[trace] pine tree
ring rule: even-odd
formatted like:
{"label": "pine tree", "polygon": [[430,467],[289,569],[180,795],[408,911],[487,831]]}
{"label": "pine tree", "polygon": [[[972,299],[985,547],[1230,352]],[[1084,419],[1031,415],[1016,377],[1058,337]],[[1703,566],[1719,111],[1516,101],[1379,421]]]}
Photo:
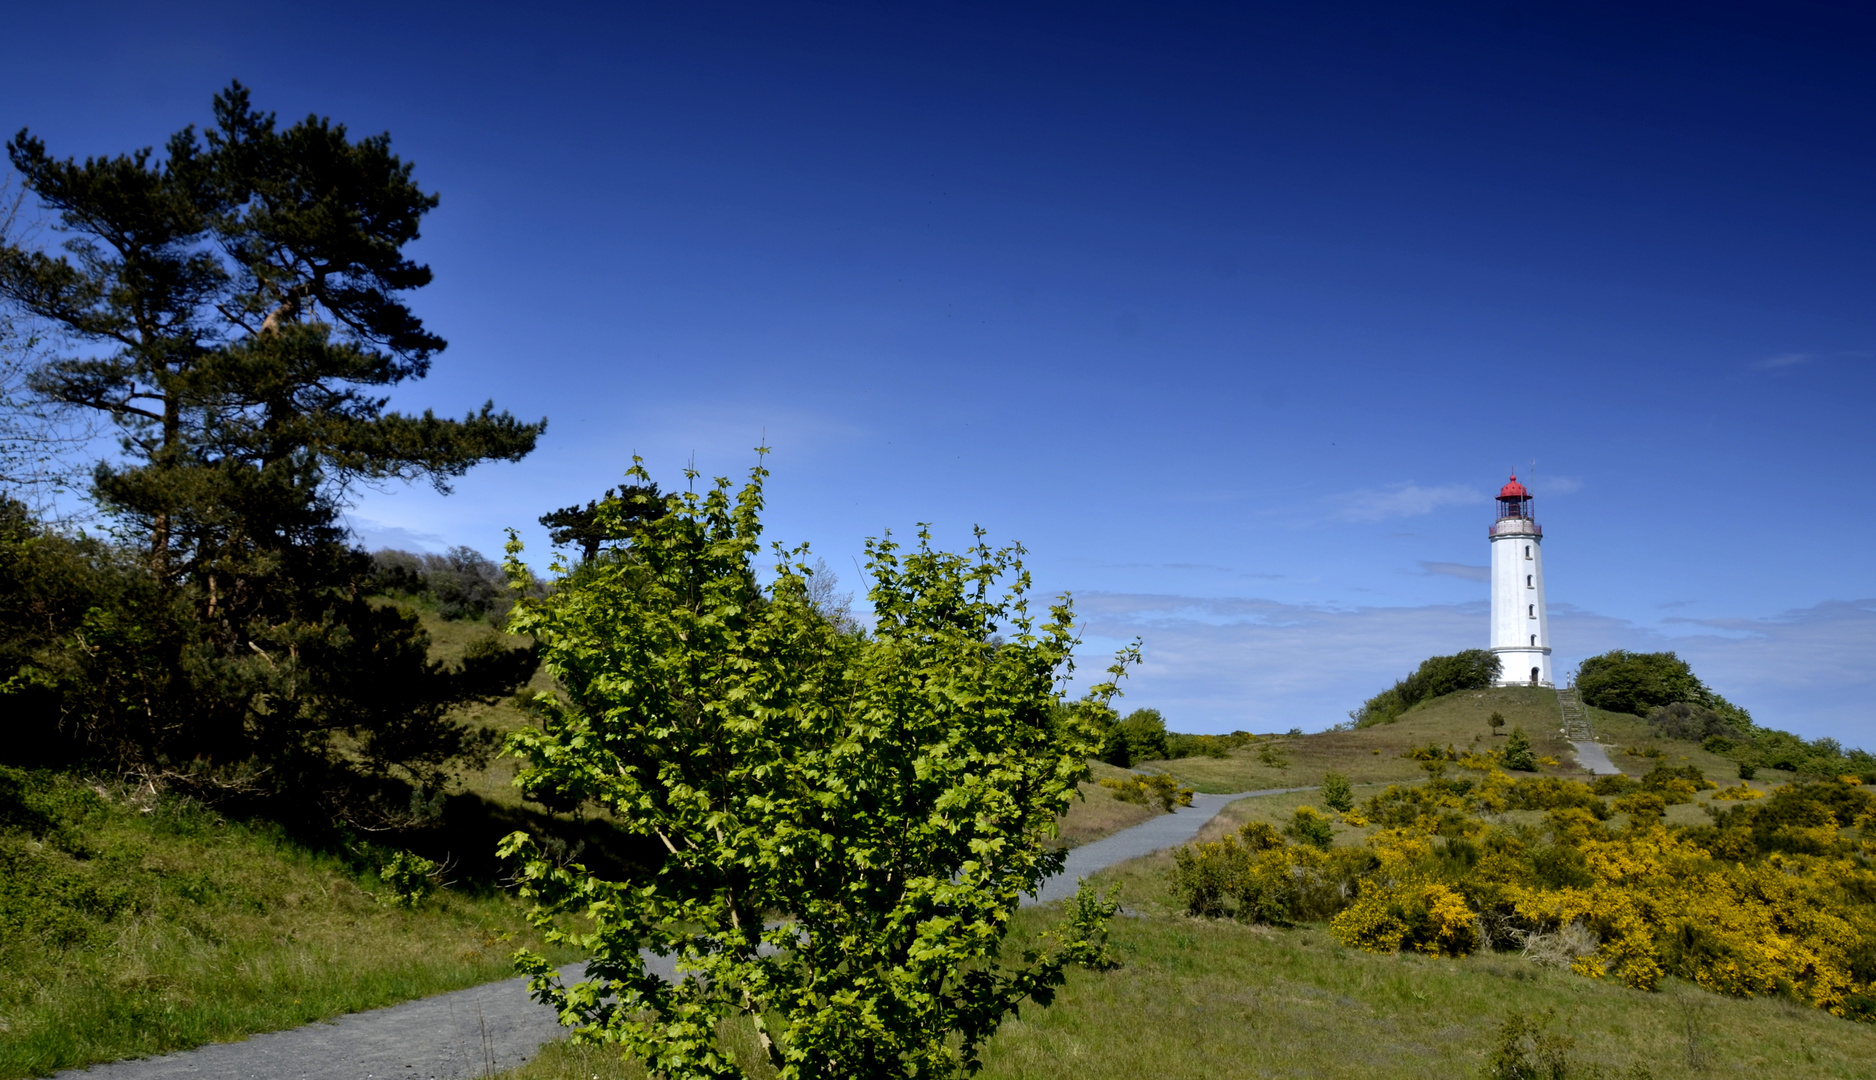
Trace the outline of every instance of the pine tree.
{"label": "pine tree", "polygon": [[[6,144],[13,164],[68,237],[62,253],[0,246],[0,296],[84,350],[45,362],[29,381],[42,400],[103,416],[119,430],[122,454],[95,467],[93,495],[141,554],[150,593],[135,610],[103,613],[84,647],[64,658],[68,705],[89,738],[143,769],[226,777],[235,762],[279,787],[347,771],[394,784],[435,785],[450,763],[487,750],[487,740],[446,716],[455,704],[504,692],[532,667],[528,654],[488,646],[458,671],[432,665],[415,621],[360,597],[369,560],[349,546],[339,513],[357,482],[426,480],[440,490],[479,462],[522,458],[545,428],[485,406],[460,421],[388,410],[386,391],[425,374],[444,345],[407,307],[405,294],[430,282],[431,271],[403,254],[437,197],[422,190],[383,134],[353,140],[344,126],[313,116],[282,129],[237,82],[214,99],[214,122],[200,137],[192,126],[170,138],[161,157],[148,148],[118,157],[59,160],[25,130]],[[96,686],[134,686],[135,694],[94,693]]]}

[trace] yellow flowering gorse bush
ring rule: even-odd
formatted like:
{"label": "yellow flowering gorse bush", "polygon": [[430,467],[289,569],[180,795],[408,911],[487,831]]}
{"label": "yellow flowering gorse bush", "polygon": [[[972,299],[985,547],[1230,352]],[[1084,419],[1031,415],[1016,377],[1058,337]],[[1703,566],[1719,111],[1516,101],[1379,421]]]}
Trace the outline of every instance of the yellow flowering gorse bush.
{"label": "yellow flowering gorse bush", "polygon": [[[1660,764],[1647,778],[1602,778],[1595,785],[1549,777],[1516,780],[1496,771],[1476,781],[1433,777],[1423,784],[1391,787],[1367,801],[1360,815],[1381,828],[1361,845],[1322,849],[1288,842],[1269,825],[1249,824],[1233,837],[1176,851],[1173,884],[1193,914],[1274,923],[1325,921],[1342,944],[1370,951],[1462,955],[1483,948],[1514,948],[1576,924],[1593,936],[1594,948],[1569,960],[1576,973],[1652,990],[1666,974],[1687,978],[1714,992],[1740,996],[1781,994],[1842,1016],[1876,1021],[1876,844],[1862,839],[1860,829],[1876,823],[1876,799],[1857,785],[1835,782],[1788,784],[1768,796],[1742,785],[1715,794],[1734,806],[1709,806],[1709,825],[1663,825],[1660,809],[1713,785],[1689,770]],[[1507,810],[1543,810],[1540,824],[1507,822]]]}

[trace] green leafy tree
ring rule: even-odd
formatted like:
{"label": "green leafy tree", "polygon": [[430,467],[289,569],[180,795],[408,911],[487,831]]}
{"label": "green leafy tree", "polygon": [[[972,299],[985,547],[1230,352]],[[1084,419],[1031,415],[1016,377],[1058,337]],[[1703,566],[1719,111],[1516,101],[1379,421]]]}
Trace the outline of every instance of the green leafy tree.
{"label": "green leafy tree", "polygon": [[1495,710],[1487,717],[1487,724],[1494,736],[1498,735],[1507,722],[1501,712]]}
{"label": "green leafy tree", "polygon": [[1118,733],[1125,743],[1130,764],[1142,762],[1167,759],[1169,753],[1166,723],[1158,710],[1149,708],[1135,709],[1118,723]]}
{"label": "green leafy tree", "polygon": [[1338,812],[1347,812],[1353,809],[1354,802],[1351,784],[1347,776],[1332,771],[1325,773],[1321,787],[1322,798],[1325,806]]}
{"label": "green leafy tree", "polygon": [[526,653],[485,648],[458,670],[431,665],[416,622],[359,595],[370,561],[350,548],[338,513],[358,481],[427,480],[441,490],[476,463],[523,457],[544,428],[483,407],[460,421],[388,410],[387,392],[425,374],[444,344],[408,308],[405,294],[430,282],[431,271],[403,253],[437,198],[421,189],[384,134],[354,140],[342,125],[314,116],[282,129],[237,83],[214,99],[214,123],[202,134],[185,127],[163,149],[81,161],[57,158],[25,130],[6,145],[28,191],[56,216],[64,250],[49,252],[11,241],[0,247],[0,297],[79,351],[44,361],[27,380],[40,401],[100,417],[119,431],[121,454],[95,467],[92,493],[142,559],[150,594],[129,608],[100,610],[64,653],[40,666],[43,680],[61,685],[65,711],[89,742],[142,769],[222,777],[235,762],[285,791],[347,773],[390,784],[439,784],[449,764],[487,752],[488,739],[447,717],[454,705],[504,692],[532,666]]}
{"label": "green leafy tree", "polygon": [[[1071,963],[1104,963],[1105,922],[1113,909],[1084,891],[1046,948],[1011,951],[1003,943],[1017,904],[1064,861],[1041,842],[1084,778],[1115,683],[1105,682],[1073,709],[1057,710],[1056,682],[1071,665],[1072,619],[1065,601],[1040,622],[1030,614],[1019,550],[977,545],[962,555],[869,541],[871,634],[844,634],[811,605],[804,549],[781,550],[766,589],[756,575],[763,469],[737,495],[721,480],[706,494],[669,497],[666,515],[643,526],[626,556],[584,567],[547,597],[518,603],[512,626],[537,638],[564,693],[541,698],[542,730],[515,733],[509,746],[529,761],[518,784],[602,807],[624,827],[656,840],[664,858],[644,878],[618,882],[544,856],[524,834],[508,838],[504,851],[524,858],[521,882],[550,938],[583,951],[590,981],[565,988],[540,956],[521,955],[535,994],[589,1039],[617,1043],[652,1074],[678,1078],[747,1076],[718,1042],[719,1024],[736,1017],[754,1025],[769,1068],[786,1078],[941,1077],[974,1071],[979,1047],[1025,999],[1047,1004]],[[677,959],[677,982],[652,974],[641,956],[644,949]],[[613,528],[615,509],[600,507],[600,526]]]}
{"label": "green leafy tree", "polygon": [[1504,751],[1504,762],[1507,769],[1519,771],[1537,771],[1537,763],[1530,738],[1519,725],[1511,729]]}
{"label": "green leafy tree", "polygon": [[1694,673],[1689,665],[1672,652],[1643,653],[1615,650],[1582,661],[1575,681],[1585,703],[1611,711],[1645,715],[1655,708],[1681,702],[1715,712],[1723,725],[1747,729],[1751,728],[1750,715],[1708,688]]}

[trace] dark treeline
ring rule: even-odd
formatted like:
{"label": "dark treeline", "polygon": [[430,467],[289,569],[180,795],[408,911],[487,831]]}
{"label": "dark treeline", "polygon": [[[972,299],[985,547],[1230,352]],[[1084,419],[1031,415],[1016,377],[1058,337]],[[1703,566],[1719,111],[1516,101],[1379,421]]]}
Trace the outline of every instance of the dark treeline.
{"label": "dark treeline", "polygon": [[1099,758],[1104,762],[1124,768],[1142,762],[1204,756],[1223,757],[1236,748],[1256,741],[1256,736],[1242,730],[1226,735],[1185,734],[1168,731],[1164,717],[1156,708],[1140,708],[1107,725]]}

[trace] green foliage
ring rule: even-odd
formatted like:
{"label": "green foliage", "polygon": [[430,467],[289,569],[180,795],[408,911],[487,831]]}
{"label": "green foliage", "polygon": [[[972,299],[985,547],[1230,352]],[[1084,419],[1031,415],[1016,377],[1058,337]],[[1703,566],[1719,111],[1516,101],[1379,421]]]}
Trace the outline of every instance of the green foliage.
{"label": "green foliage", "polygon": [[[1582,661],[1575,681],[1585,704],[1612,711],[1643,715],[1658,707],[1684,703],[1717,714],[1720,724],[1745,729],[1751,728],[1751,715],[1710,690],[1674,652],[1641,653],[1615,650]],[[1672,722],[1687,723],[1683,718]]]}
{"label": "green foliage", "polygon": [[1152,774],[1128,779],[1102,779],[1099,786],[1112,790],[1116,799],[1134,804],[1156,806],[1163,812],[1170,813],[1175,807],[1192,805],[1194,791],[1190,788],[1181,787],[1173,777],[1165,774]]}
{"label": "green foliage", "polygon": [[1756,774],[1756,767],[1749,762],[1741,761],[1738,767],[1738,777],[1743,780],[1750,780],[1755,778]]}
{"label": "green foliage", "polygon": [[1513,726],[1504,749],[1504,762],[1506,768],[1518,771],[1534,772],[1538,768],[1530,738],[1520,726]]}
{"label": "green foliage", "polygon": [[1264,822],[1250,822],[1219,841],[1176,848],[1168,880],[1175,895],[1193,916],[1231,916],[1241,921],[1279,925],[1326,919],[1342,909],[1363,875],[1374,868],[1373,856],[1359,849],[1331,848],[1310,843],[1290,847],[1275,828]]}
{"label": "green foliage", "polygon": [[1533,1014],[1511,1013],[1499,1027],[1496,1041],[1481,1073],[1488,1080],[1652,1080],[1654,1074],[1642,1062],[1633,1063],[1628,1070],[1616,1074],[1596,1064],[1581,1062],[1572,1056],[1577,1042],[1574,1038],[1553,1031],[1554,1011],[1547,1009]]}
{"label": "green foliage", "polygon": [[1118,723],[1117,730],[1125,745],[1130,763],[1168,759],[1167,731],[1164,719],[1157,709],[1143,708],[1132,711]]}
{"label": "green foliage", "polygon": [[1310,845],[1325,852],[1333,844],[1334,834],[1331,822],[1312,806],[1297,806],[1290,822],[1284,829],[1284,834],[1296,842]]}
{"label": "green foliage", "polygon": [[500,566],[471,548],[457,545],[444,554],[416,553],[388,548],[373,553],[368,588],[377,594],[418,601],[433,607],[446,620],[486,620],[499,626],[516,598]]}
{"label": "green foliage", "polygon": [[[579,548],[582,563],[596,559],[603,545],[628,542],[637,524],[663,514],[664,501],[655,482],[608,489],[600,500],[591,500],[584,506],[574,505],[549,512],[539,517],[539,523],[548,529],[551,542],[557,546],[569,545]],[[600,508],[602,504],[609,506],[603,522]]]}
{"label": "green foliage", "polygon": [[1505,794],[1508,808],[1518,810],[1553,810],[1567,808],[1577,808],[1589,811],[1597,820],[1605,820],[1609,815],[1608,809],[1596,789],[1577,782],[1551,777],[1531,777],[1518,780]]}
{"label": "green foliage", "polygon": [[1500,711],[1495,710],[1487,717],[1487,724],[1495,736],[1506,724],[1506,720]]}
{"label": "green foliage", "polygon": [[[982,1043],[1026,999],[1046,1005],[1071,964],[1104,964],[1105,921],[1115,908],[1084,892],[1045,947],[1009,953],[1002,945],[1019,900],[1064,860],[1042,843],[1084,779],[1115,684],[1110,680],[1064,711],[1054,688],[1073,655],[1073,620],[1065,601],[1040,622],[1030,613],[1020,551],[978,544],[962,556],[880,540],[867,545],[875,626],[868,635],[842,633],[811,604],[803,549],[780,550],[768,588],[755,573],[764,469],[733,499],[724,480],[702,495],[672,496],[619,558],[595,560],[545,598],[519,602],[511,626],[536,637],[563,692],[540,699],[542,730],[516,732],[508,745],[528,761],[518,783],[595,806],[662,846],[663,860],[633,881],[608,880],[577,862],[549,858],[523,833],[505,842],[542,929],[590,957],[594,981],[564,988],[542,958],[520,954],[534,993],[589,1039],[615,1043],[653,1072],[678,1077],[745,1075],[718,1043],[723,1023],[753,1023],[769,1067],[782,1077],[950,1076],[973,1069]],[[644,968],[643,948],[675,957],[684,978],[670,983]],[[617,510],[601,505],[597,525],[617,528]]]}
{"label": "green foliage", "polygon": [[1499,674],[1501,665],[1497,656],[1488,650],[1472,649],[1449,656],[1435,656],[1421,663],[1416,671],[1366,702],[1349,714],[1357,727],[1393,722],[1415,705],[1449,693],[1490,687]]}
{"label": "green foliage", "polygon": [[1235,749],[1257,742],[1257,736],[1242,730],[1223,735],[1169,733],[1167,737],[1166,758],[1172,760],[1195,757],[1225,758]]}
{"label": "green foliage", "polygon": [[1745,735],[1736,717],[1727,716],[1705,706],[1680,701],[1654,707],[1646,718],[1653,732],[1659,737],[1701,742],[1729,742]]}
{"label": "green foliage", "polygon": [[328,797],[343,817],[401,818],[410,787],[434,787],[490,749],[481,734],[447,718],[455,706],[507,693],[532,670],[528,653],[486,651],[456,672],[430,664],[418,624],[361,596],[371,564],[349,546],[340,510],[355,483],[426,479],[441,490],[478,462],[522,458],[544,428],[484,407],[461,421],[387,411],[391,388],[424,375],[444,343],[411,312],[405,297],[432,276],[403,252],[436,197],[420,190],[384,135],[353,140],[342,126],[314,116],[282,129],[236,84],[218,96],[205,138],[190,126],[169,139],[164,153],[61,160],[25,131],[7,143],[12,164],[68,237],[62,253],[0,243],[0,297],[78,351],[44,360],[27,380],[39,400],[116,425],[120,451],[96,466],[92,490],[124,544],[107,553],[70,541],[106,585],[4,677],[39,694],[41,732],[50,724],[107,765],[194,787]]}
{"label": "green foliage", "polygon": [[1614,802],[1614,809],[1618,812],[1627,814],[1634,818],[1644,820],[1659,820],[1666,811],[1667,802],[1659,793],[1645,791],[1639,791],[1617,798]]}
{"label": "green foliage", "polygon": [[84,774],[0,767],[0,1018],[0,1078],[42,1076],[102,1061],[147,1056],[304,1024],[497,979],[512,970],[504,938],[528,932],[518,904],[498,890],[439,889],[416,910],[373,901],[374,869],[393,853],[355,838],[329,852],[303,846],[283,827],[223,815],[195,800]]}
{"label": "green foliage", "polygon": [[1332,810],[1345,813],[1353,809],[1354,803],[1352,787],[1347,776],[1337,772],[1331,771],[1325,773],[1321,787],[1321,793],[1324,805]]}
{"label": "green foliage", "polygon": [[394,906],[414,908],[435,891],[440,871],[438,863],[406,851],[397,851],[379,868],[379,877],[384,889],[379,894],[379,899]]}

